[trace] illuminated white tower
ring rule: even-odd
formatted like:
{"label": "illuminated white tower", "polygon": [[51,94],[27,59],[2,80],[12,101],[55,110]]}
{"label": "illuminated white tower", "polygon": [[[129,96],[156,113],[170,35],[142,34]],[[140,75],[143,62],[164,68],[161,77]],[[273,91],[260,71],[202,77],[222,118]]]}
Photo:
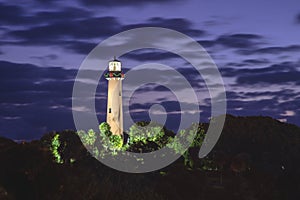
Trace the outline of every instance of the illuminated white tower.
{"label": "illuminated white tower", "polygon": [[111,130],[112,134],[123,136],[123,119],[122,98],[122,81],[124,78],[124,73],[122,73],[121,66],[121,62],[115,58],[113,58],[115,59],[109,62],[109,67],[108,71],[105,75],[105,77],[108,81],[108,88],[107,109],[107,123],[111,126]]}

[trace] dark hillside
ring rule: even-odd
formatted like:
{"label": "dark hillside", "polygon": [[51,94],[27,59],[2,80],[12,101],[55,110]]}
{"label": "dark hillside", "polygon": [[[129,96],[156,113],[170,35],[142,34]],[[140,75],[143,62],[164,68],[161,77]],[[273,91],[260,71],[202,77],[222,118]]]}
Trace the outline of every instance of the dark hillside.
{"label": "dark hillside", "polygon": [[[115,199],[137,199],[141,200],[166,199],[178,200],[183,199],[203,199],[207,200],[218,199],[240,200],[257,199],[267,200],[300,199],[300,128],[290,124],[282,123],[268,117],[241,117],[227,116],[225,126],[220,139],[215,147],[206,159],[198,159],[197,154],[199,149],[192,147],[189,151],[194,163],[193,167],[187,167],[181,158],[166,168],[158,171],[145,174],[129,174],[117,171],[109,168],[90,156],[82,144],[78,136],[72,131],[64,131],[59,133],[62,146],[59,150],[64,161],[61,165],[54,161],[49,146],[55,132],[44,135],[40,140],[23,143],[16,143],[8,139],[0,138],[0,199],[100,199],[110,200]],[[202,124],[206,129],[208,124]]]}

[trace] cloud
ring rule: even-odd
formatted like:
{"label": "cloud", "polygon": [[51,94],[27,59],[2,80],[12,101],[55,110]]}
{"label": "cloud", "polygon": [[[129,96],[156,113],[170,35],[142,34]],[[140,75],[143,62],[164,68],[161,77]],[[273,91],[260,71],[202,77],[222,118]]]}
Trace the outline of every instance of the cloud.
{"label": "cloud", "polygon": [[300,15],[299,13],[296,17],[296,23],[300,24]]}
{"label": "cloud", "polygon": [[300,45],[289,45],[291,46],[280,47],[276,46],[272,47],[267,47],[254,49],[250,49],[238,50],[237,53],[244,55],[261,54],[281,54],[288,53],[299,52],[300,50]]}
{"label": "cloud", "polygon": [[[77,71],[72,69],[66,69],[59,67],[52,67],[42,68],[36,65],[19,63],[15,63],[4,61],[0,61],[0,122],[1,126],[0,135],[16,139],[28,139],[37,138],[46,132],[53,130],[74,129],[74,126],[71,109],[72,105],[72,93],[74,81]],[[105,110],[105,99],[96,99],[100,110]],[[97,90],[97,97],[104,95],[103,90]],[[85,98],[90,98],[90,94],[86,91],[82,91]],[[104,86],[103,77],[100,81]],[[83,97],[82,102],[87,101]],[[91,74],[91,72],[86,72],[87,74]],[[100,89],[105,89],[105,87],[101,87]]]}
{"label": "cloud", "polygon": [[53,3],[59,0],[34,0],[41,3],[43,3],[48,4]]}
{"label": "cloud", "polygon": [[271,62],[267,59],[247,59],[242,62],[246,65],[253,65],[257,66],[258,65],[268,64]]}
{"label": "cloud", "polygon": [[206,31],[192,28],[192,24],[193,25],[189,20],[182,18],[169,18],[153,17],[155,18],[151,18],[144,23],[135,24],[125,25],[123,26],[123,30],[126,30],[134,28],[143,27],[162,27],[176,30],[177,31],[184,33],[191,36],[204,36],[206,33]]}
{"label": "cloud", "polygon": [[300,83],[299,76],[300,78],[300,71],[298,71],[299,63],[297,62],[281,62],[283,63],[273,64],[267,67],[263,67],[257,68],[258,67],[249,68],[251,67],[245,68],[224,67],[220,69],[222,76],[227,77],[236,77],[236,82],[235,86],[242,87],[249,85],[259,84],[270,85],[281,85],[286,86],[292,84],[299,85]]}
{"label": "cloud", "polygon": [[240,50],[241,49],[251,49],[257,46],[262,43],[263,36],[255,34],[239,33],[237,34],[227,34],[221,35],[215,39],[211,40],[198,40],[198,43],[203,46],[203,47],[208,48],[219,46],[226,47],[224,48],[236,49]]}
{"label": "cloud", "polygon": [[[168,101],[161,102],[161,104],[165,109],[168,112],[180,111],[180,105],[178,101],[172,101],[168,100]],[[151,103],[142,104],[138,103],[131,103],[129,106],[131,111],[140,110],[144,110],[144,112],[148,112],[148,111],[152,105],[156,104],[159,102],[155,102]]]}
{"label": "cloud", "polygon": [[289,116],[295,116],[295,112],[291,110],[287,110],[283,113],[279,115],[286,117]]}
{"label": "cloud", "polygon": [[59,58],[59,56],[55,54],[49,54],[45,56],[32,56],[30,57],[38,60],[57,60],[55,59]]}
{"label": "cloud", "polygon": [[[17,26],[23,25],[30,26],[28,25],[35,26],[44,24],[48,24],[51,22],[56,22],[60,21],[62,22],[66,21],[70,21],[92,17],[91,12],[83,8],[73,7],[68,7],[68,6],[61,8],[57,8],[54,10],[42,9],[38,9],[42,11],[34,11],[31,9],[25,9],[24,5],[18,4],[13,5],[9,4],[5,4],[0,2],[0,21],[2,25],[10,25]],[[46,2],[53,3],[53,0]],[[41,1],[44,2],[46,1]]]}
{"label": "cloud", "polygon": [[43,23],[48,22],[46,23],[61,21],[67,21],[79,19],[84,19],[92,16],[91,12],[82,8],[70,7],[65,7],[63,8],[58,10],[52,11],[53,10],[39,11],[37,12],[32,14],[32,18],[33,18],[35,23]]}
{"label": "cloud", "polygon": [[289,89],[283,89],[285,90],[271,91],[267,91],[249,92],[242,92],[238,93],[240,94],[239,98],[241,99],[256,98],[262,98],[266,97],[275,99],[280,100],[287,101],[296,99],[296,98],[298,94],[295,90]]}
{"label": "cloud", "polygon": [[1,79],[0,81],[13,81],[28,80],[32,80],[33,77],[35,82],[36,81],[47,79],[56,79],[58,78],[63,80],[67,80],[71,78],[76,74],[76,70],[69,70],[58,67],[45,68],[41,68],[37,66],[36,65],[23,63],[21,64],[4,61],[0,61],[1,71]]}
{"label": "cloud", "polygon": [[[1,126],[0,135],[16,139],[27,139],[38,138],[44,133],[53,130],[73,129],[74,127],[71,109],[72,105],[71,99],[72,95],[73,82],[77,72],[76,70],[57,67],[42,68],[38,66],[30,64],[15,63],[4,61],[0,61],[0,124]],[[282,118],[283,113],[289,122],[298,119],[299,101],[298,91],[290,89],[281,89],[277,91],[269,91],[266,87],[266,91],[254,92],[231,90],[227,91],[228,113],[239,115],[257,115],[259,114],[272,116],[276,118]],[[166,87],[156,84],[150,84],[140,88],[136,91],[137,95],[151,91],[160,93],[153,102],[144,103],[140,103],[139,99],[133,98],[129,105],[132,112],[132,116],[136,121],[143,120],[147,120],[149,116],[147,112],[150,107],[156,103],[161,103],[169,114],[167,116],[167,126],[175,131],[177,124],[173,122],[180,120],[180,110],[179,103],[172,93]],[[99,110],[97,116],[100,121],[105,121],[106,97],[106,80],[101,78],[96,96],[96,110]],[[258,79],[251,76],[257,77],[260,73],[248,73],[250,82],[242,83],[251,85],[258,83],[273,84],[273,79],[269,80],[268,75],[277,73],[275,69],[271,72],[264,74],[264,78]],[[205,103],[201,103],[201,119],[204,120],[210,115],[210,100],[209,97]],[[185,69],[181,70],[185,70],[185,74],[194,87],[197,87],[197,77],[187,75],[192,71]],[[294,73],[294,82],[299,75],[294,71],[278,72],[278,76],[274,79],[276,83],[282,74],[289,72]],[[80,100],[84,103],[90,96],[86,91],[82,91],[85,98]],[[92,74],[98,76],[94,71],[85,71],[87,78]],[[170,81],[175,84],[177,81],[171,77]],[[192,108],[190,104],[182,102],[189,108]],[[294,111],[295,114],[287,113],[284,111]],[[282,76],[291,78],[291,74]],[[278,81],[286,83],[285,79]],[[86,109],[83,107],[78,109]]]}
{"label": "cloud", "polygon": [[261,39],[262,39],[262,36],[253,34],[233,34],[229,35],[223,35],[218,38],[215,42],[217,44],[225,46],[223,47],[236,48],[241,48],[245,49],[252,48],[259,44]]}
{"label": "cloud", "polygon": [[120,25],[116,18],[112,17],[92,17],[94,18],[89,18],[77,20],[67,21],[61,21],[50,23],[46,25],[41,25],[25,29],[26,30],[15,30],[8,33],[8,34],[17,38],[22,39],[26,42],[33,44],[46,44],[53,40],[62,39],[66,40],[71,39],[86,39],[97,38],[105,36],[109,36],[116,33],[120,30]]}
{"label": "cloud", "polygon": [[[20,63],[15,63],[4,61],[0,61],[0,92],[1,98],[0,105],[0,124],[4,124],[4,128],[0,130],[0,135],[9,137],[15,139],[28,139],[37,138],[46,132],[53,130],[73,129],[74,127],[71,109],[72,105],[72,92],[74,80],[77,71],[72,69],[66,69],[59,67],[46,67],[42,68],[36,65]],[[176,113],[179,109],[178,102],[171,98],[172,94],[166,87],[155,84],[149,86],[148,91],[141,88],[139,92],[147,93],[150,89],[161,93],[160,98],[167,94],[168,98],[159,100],[170,114],[168,118],[168,126],[172,128],[174,125],[172,120],[177,119],[181,113]],[[107,81],[101,77],[96,96],[96,110],[101,111],[97,113],[98,121],[105,121],[105,116],[106,102]],[[133,110],[140,108],[142,112],[134,112],[136,117],[138,114],[140,120],[147,119],[147,111],[149,103],[139,105],[139,102],[134,102]],[[82,91],[84,98],[80,99],[83,103],[92,96],[86,91]],[[84,72],[89,79],[89,75],[98,76],[94,71],[89,70]],[[192,84],[197,84],[196,80],[191,79]],[[169,81],[173,80],[171,76]],[[85,109],[84,107],[79,109]]]}
{"label": "cloud", "polygon": [[72,41],[63,41],[60,43],[61,47],[62,47],[70,51],[80,54],[87,55],[91,50],[97,46],[97,43],[90,42],[86,42],[74,40]]}
{"label": "cloud", "polygon": [[242,75],[237,78],[237,84],[255,84],[259,83],[276,84],[282,84],[295,83],[298,85],[300,85],[300,79],[299,81],[300,73],[299,71],[294,71],[296,72],[289,71],[291,72],[286,72],[276,73],[272,72],[272,73],[261,74],[249,75]]}
{"label": "cloud", "polygon": [[210,48],[216,45],[216,41],[212,40],[198,40],[197,42],[202,46],[205,48]]}
{"label": "cloud", "polygon": [[[296,44],[291,45],[287,46],[270,46],[262,47],[262,45],[266,43],[264,40],[266,38],[261,35],[253,34],[249,34],[245,33],[241,34],[240,33],[238,34],[228,34],[222,35],[216,38],[217,39],[207,40],[198,40],[198,43],[204,47],[205,48],[209,48],[216,47],[220,46],[230,50],[234,50],[234,52],[240,55],[253,55],[272,54],[270,55],[277,54],[285,54],[297,52],[300,52],[300,45]],[[253,63],[252,61],[256,62],[252,59],[251,63],[244,63],[239,66],[243,66],[247,64],[258,64],[258,63]],[[260,63],[259,64],[263,64],[264,63]]]}
{"label": "cloud", "polygon": [[8,5],[1,2],[0,3],[0,21],[2,25],[15,25],[26,24],[30,22],[30,17],[27,17],[25,12],[23,8],[19,6],[15,5]]}
{"label": "cloud", "polygon": [[225,66],[230,67],[252,67],[252,66],[254,67],[263,66],[267,64],[270,64],[271,63],[270,60],[266,59],[262,59],[259,58],[255,59],[248,59],[244,60],[241,62],[230,62],[225,65]]}
{"label": "cloud", "polygon": [[[297,69],[299,64],[296,62],[281,62],[283,63],[273,64],[272,65],[265,67],[260,67],[258,68],[255,64],[255,67],[241,68],[230,67],[226,67],[220,68],[220,71],[223,76],[228,77],[250,76],[253,75],[267,75],[271,73],[280,75],[281,73],[290,72],[292,73],[295,72],[297,73]],[[239,63],[229,63],[224,66],[240,66]],[[241,63],[241,66],[245,66],[244,61]]]}
{"label": "cloud", "polygon": [[[120,23],[118,19],[114,17],[89,17],[89,15],[84,9],[70,8],[66,8],[59,11],[43,11],[35,14],[34,18],[37,22],[36,25],[21,29],[17,28],[6,33],[6,37],[16,39],[12,40],[2,41],[3,44],[10,45],[36,45],[43,46],[48,45],[55,46],[59,46],[70,51],[80,54],[88,54],[97,44],[90,39],[96,39],[108,37],[125,30],[141,27],[154,27],[152,26],[170,28],[187,34],[196,36],[205,35],[205,31],[193,29],[190,21],[180,18],[171,18],[167,19],[161,18],[150,18],[145,23],[124,25]],[[142,51],[144,52],[133,53],[129,53],[130,58],[140,61],[143,58],[147,58],[150,60],[156,60],[174,57],[171,53],[163,53],[163,54],[153,51]]]}
{"label": "cloud", "polygon": [[143,50],[138,50],[130,52],[125,55],[125,57],[134,60],[146,62],[144,61],[151,61],[164,60],[168,60],[171,58],[178,58],[179,56],[170,52],[166,52],[161,50],[151,49],[141,49]]}
{"label": "cloud", "polygon": [[[273,118],[280,119],[284,116],[289,123],[293,123],[298,124],[300,109],[299,92],[295,89],[278,89],[278,91],[269,91],[269,87],[267,85],[265,90],[261,87],[260,91],[250,92],[246,88],[227,91],[227,113],[240,116],[255,116],[259,115],[268,116],[272,116]],[[210,101],[210,99],[205,99],[206,103]]]}
{"label": "cloud", "polygon": [[[115,1],[107,0],[79,0],[83,5],[92,6],[101,6],[108,7],[125,6],[137,6],[154,3],[158,4],[159,3],[165,3],[174,2],[174,1],[174,0],[114,0]],[[178,1],[180,0],[175,0],[175,1]]]}

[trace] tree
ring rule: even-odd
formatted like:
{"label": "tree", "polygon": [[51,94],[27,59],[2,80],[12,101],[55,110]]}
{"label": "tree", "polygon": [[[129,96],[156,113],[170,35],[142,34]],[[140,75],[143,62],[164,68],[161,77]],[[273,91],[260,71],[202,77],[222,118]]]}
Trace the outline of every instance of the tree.
{"label": "tree", "polygon": [[110,131],[111,129],[110,125],[106,122],[102,122],[99,126],[99,128],[100,132],[104,134],[109,137],[112,135],[112,132]]}
{"label": "tree", "polygon": [[[180,154],[184,158],[184,162],[185,166],[191,169],[194,167],[194,162],[195,164],[196,159],[198,159],[198,154],[194,155],[194,151],[195,149],[197,153],[202,144],[205,137],[204,129],[201,125],[194,123],[187,129],[185,130],[180,130],[177,134],[175,138],[170,138],[167,147],[171,149],[176,154]],[[187,148],[185,144],[190,144]]]}
{"label": "tree", "polygon": [[129,128],[128,136],[129,135],[128,149],[129,151],[138,152],[151,152],[159,149],[166,145],[168,142],[168,138],[171,136],[167,136],[164,129],[161,125],[151,122],[152,123],[142,122],[138,122],[134,124]]}
{"label": "tree", "polygon": [[54,158],[56,163],[62,164],[63,162],[63,160],[59,151],[59,150],[61,146],[61,144],[59,138],[60,136],[61,135],[57,134],[52,138],[50,149]]}

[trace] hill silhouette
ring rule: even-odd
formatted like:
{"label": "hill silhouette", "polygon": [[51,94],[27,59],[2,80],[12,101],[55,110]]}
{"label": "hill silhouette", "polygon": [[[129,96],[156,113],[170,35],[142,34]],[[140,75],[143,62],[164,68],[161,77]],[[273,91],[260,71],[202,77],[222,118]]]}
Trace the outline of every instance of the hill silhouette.
{"label": "hill silhouette", "polygon": [[[269,117],[236,117],[228,114],[221,137],[211,153],[205,159],[198,159],[199,148],[190,148],[189,152],[194,163],[193,168],[185,166],[182,157],[169,166],[158,171],[144,174],[130,174],[119,172],[100,163],[89,154],[74,131],[68,130],[58,133],[54,132],[46,134],[39,140],[28,142],[16,143],[10,139],[0,138],[0,199],[114,199],[170,199],[174,200],[187,199],[228,199],[232,200],[251,199],[300,199],[300,145],[300,128],[294,125],[280,122]],[[51,140],[55,134],[60,134],[60,141],[62,145],[60,151],[64,160],[63,164],[56,163],[50,150]],[[201,122],[200,126],[206,130],[209,125]]]}

